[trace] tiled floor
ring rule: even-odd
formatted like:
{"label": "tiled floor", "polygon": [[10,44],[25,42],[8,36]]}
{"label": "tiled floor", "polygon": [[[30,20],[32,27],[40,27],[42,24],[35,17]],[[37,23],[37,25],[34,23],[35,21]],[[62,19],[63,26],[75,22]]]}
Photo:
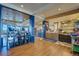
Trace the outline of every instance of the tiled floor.
{"label": "tiled floor", "polygon": [[37,38],[35,42],[36,43],[31,43],[20,46],[13,48],[8,51],[8,55],[13,56],[69,56],[73,55],[71,49],[71,48],[58,44],[48,41],[42,40],[41,38]]}

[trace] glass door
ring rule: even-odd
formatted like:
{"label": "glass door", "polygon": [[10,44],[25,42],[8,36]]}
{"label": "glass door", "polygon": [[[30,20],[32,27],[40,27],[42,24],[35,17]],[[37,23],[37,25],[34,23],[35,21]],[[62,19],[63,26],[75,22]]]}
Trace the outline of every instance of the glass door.
{"label": "glass door", "polygon": [[29,30],[29,26],[28,26],[26,27],[25,28],[25,43],[29,43],[30,39]]}
{"label": "glass door", "polygon": [[19,46],[19,36],[21,29],[21,27],[20,26],[16,26],[15,31],[15,46]]}
{"label": "glass door", "polygon": [[7,25],[4,23],[2,23],[1,26],[1,47],[2,45],[1,50],[1,54],[3,55],[7,55],[7,51],[8,53],[7,49],[8,51],[8,43],[7,45],[8,42],[7,37],[8,39],[7,34]]}
{"label": "glass door", "polygon": [[2,40],[3,44],[2,42],[3,46],[3,47],[7,46],[7,25],[6,24],[2,24],[2,29],[1,27],[2,31],[1,29],[2,34],[1,35]]}

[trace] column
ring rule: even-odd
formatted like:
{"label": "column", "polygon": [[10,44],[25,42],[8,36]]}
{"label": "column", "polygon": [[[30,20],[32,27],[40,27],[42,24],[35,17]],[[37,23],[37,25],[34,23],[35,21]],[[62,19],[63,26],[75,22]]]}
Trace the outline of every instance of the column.
{"label": "column", "polygon": [[1,33],[1,12],[2,6],[0,4],[0,49],[1,51],[2,44]]}
{"label": "column", "polygon": [[29,27],[30,35],[30,42],[34,43],[35,39],[34,34],[34,16],[30,15],[30,27],[29,25],[30,29]]}

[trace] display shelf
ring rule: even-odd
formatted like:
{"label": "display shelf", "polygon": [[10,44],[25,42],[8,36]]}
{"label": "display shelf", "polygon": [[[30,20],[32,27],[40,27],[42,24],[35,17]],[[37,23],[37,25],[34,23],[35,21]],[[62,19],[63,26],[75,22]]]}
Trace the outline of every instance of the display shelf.
{"label": "display shelf", "polygon": [[72,35],[72,50],[76,52],[79,52],[79,35]]}
{"label": "display shelf", "polygon": [[[33,30],[34,29],[34,16],[33,15],[30,15],[17,10],[2,5],[0,5],[0,19],[2,20],[0,21],[0,33],[1,35],[5,35],[5,36],[2,36],[2,38],[1,38],[3,41],[1,41],[3,43],[3,45],[0,43],[0,45],[2,45],[3,48],[3,45],[5,45],[5,43],[4,42],[5,42],[5,40],[7,40],[6,44],[7,44],[7,46],[4,47],[8,47],[8,45],[11,45],[11,48],[12,46],[15,46],[16,42],[18,42],[18,47],[20,45],[20,43],[23,43],[24,44],[25,39],[22,40],[22,37],[20,36],[21,34],[20,34],[21,32],[25,31],[23,28],[25,27],[23,27],[23,22],[25,22],[25,20],[29,20],[29,23],[30,24],[29,27],[31,27],[30,30],[28,33],[29,35],[31,37],[29,38],[29,42],[34,42],[34,36],[33,36],[34,30]],[[5,24],[3,27],[3,24]],[[26,29],[27,32],[29,29],[28,30]],[[17,39],[17,36],[18,36],[18,39]],[[20,26],[19,28],[18,26]],[[3,32],[2,34],[1,32]],[[6,32],[5,34],[4,32]],[[12,41],[11,43],[10,41]],[[23,32],[26,33],[26,32]],[[5,26],[5,25],[7,25]],[[10,39],[10,41],[9,40]],[[15,42],[15,41],[17,41]],[[6,37],[5,36],[6,36]],[[23,36],[24,37],[24,36]],[[27,36],[26,36],[27,37]],[[27,40],[26,40],[27,41]],[[4,42],[3,41],[4,41]]]}

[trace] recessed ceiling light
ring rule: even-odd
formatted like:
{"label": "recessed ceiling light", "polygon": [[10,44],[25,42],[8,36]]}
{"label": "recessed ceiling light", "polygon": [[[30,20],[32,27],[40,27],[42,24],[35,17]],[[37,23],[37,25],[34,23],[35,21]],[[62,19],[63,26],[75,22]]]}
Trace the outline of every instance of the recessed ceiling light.
{"label": "recessed ceiling light", "polygon": [[22,9],[24,6],[25,5],[21,5]]}
{"label": "recessed ceiling light", "polygon": [[58,8],[58,11],[62,10],[60,9],[62,8]]}

